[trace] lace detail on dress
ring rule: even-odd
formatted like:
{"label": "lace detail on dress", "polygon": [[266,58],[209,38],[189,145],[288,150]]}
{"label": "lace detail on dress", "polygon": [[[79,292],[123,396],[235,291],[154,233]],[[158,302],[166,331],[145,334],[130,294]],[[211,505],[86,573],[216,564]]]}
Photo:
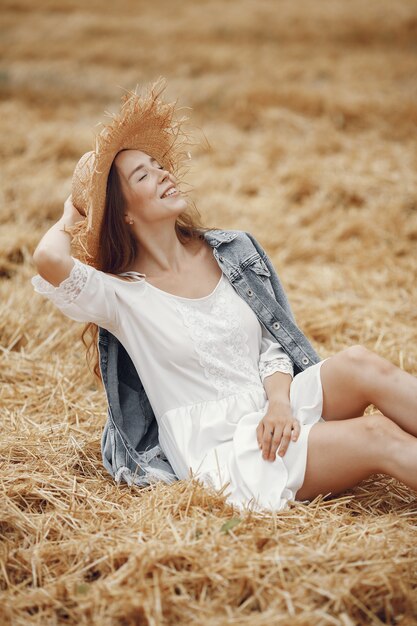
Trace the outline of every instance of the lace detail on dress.
{"label": "lace detail on dress", "polygon": [[292,377],[294,377],[293,365],[289,357],[285,355],[285,356],[275,358],[270,361],[264,362],[260,362],[259,369],[261,380],[263,382],[265,377],[270,375],[278,371],[291,374]]}
{"label": "lace detail on dress", "polygon": [[[246,377],[243,385],[259,388],[261,383],[258,369],[254,364],[249,353],[248,336],[241,324],[239,312],[226,292],[226,281],[223,280],[211,298],[198,302],[188,302],[177,300],[176,307],[182,317],[184,324],[188,329],[201,365],[206,376],[217,390],[219,398],[242,392],[242,384],[232,378],[229,371],[225,368],[225,362],[230,366],[230,370],[237,372]],[[227,358],[219,358],[219,349],[227,353]]]}
{"label": "lace detail on dress", "polygon": [[53,302],[57,305],[69,305],[81,293],[87,281],[88,275],[87,267],[77,259],[73,257],[74,265],[68,277],[62,281],[58,287],[55,287],[38,274],[31,279],[32,284],[37,292],[48,297]]}

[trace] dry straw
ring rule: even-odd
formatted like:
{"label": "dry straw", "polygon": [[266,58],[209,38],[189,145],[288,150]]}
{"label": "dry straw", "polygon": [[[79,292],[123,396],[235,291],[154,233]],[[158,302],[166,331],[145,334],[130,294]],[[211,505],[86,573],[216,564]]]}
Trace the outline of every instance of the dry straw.
{"label": "dry straw", "polygon": [[114,94],[114,85],[136,85],[139,70],[158,77],[162,66],[172,77],[173,89],[192,105],[215,149],[212,153],[192,152],[199,209],[211,223],[250,230],[266,248],[285,285],[298,322],[324,358],[358,342],[417,376],[417,201],[415,0],[283,2],[243,0],[222,3],[221,21],[216,3],[167,3],[161,20],[161,3],[107,3],[62,2],[14,0],[3,4],[9,35],[0,41],[3,63],[0,106],[2,170],[0,249],[0,410],[0,626],[178,626],[415,626],[417,622],[417,506],[415,493],[396,480],[377,473],[339,496],[318,499],[272,515],[241,514],[224,502],[224,494],[211,493],[193,480],[139,489],[116,485],[101,464],[100,439],[107,411],[104,390],[96,388],[86,366],[79,326],[32,292],[30,281],[35,272],[31,256],[41,236],[60,216],[76,161],[91,140],[85,119],[94,121]]}

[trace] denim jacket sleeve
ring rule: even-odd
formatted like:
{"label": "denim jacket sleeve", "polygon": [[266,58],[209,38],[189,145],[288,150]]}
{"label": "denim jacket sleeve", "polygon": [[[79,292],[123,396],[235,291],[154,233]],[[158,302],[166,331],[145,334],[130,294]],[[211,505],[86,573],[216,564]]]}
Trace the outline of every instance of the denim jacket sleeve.
{"label": "denim jacket sleeve", "polygon": [[276,372],[281,372],[290,374],[293,379],[294,375],[294,371],[293,364],[290,358],[283,349],[280,344],[280,343],[275,340],[266,328],[262,324],[262,335],[261,348],[259,362],[259,371],[262,384],[266,377],[271,375]]}

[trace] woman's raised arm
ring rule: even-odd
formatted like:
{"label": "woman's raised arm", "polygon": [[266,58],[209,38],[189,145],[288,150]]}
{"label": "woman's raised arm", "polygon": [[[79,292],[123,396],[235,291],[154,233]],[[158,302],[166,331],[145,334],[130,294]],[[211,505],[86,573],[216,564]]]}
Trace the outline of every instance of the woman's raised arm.
{"label": "woman's raised arm", "polygon": [[64,203],[64,211],[61,217],[45,234],[40,241],[35,250],[33,256],[33,261],[38,271],[40,276],[56,287],[65,279],[69,276],[74,265],[74,261],[71,257],[70,234],[64,231],[64,226],[70,227],[80,220],[85,218],[74,206],[70,195]]}

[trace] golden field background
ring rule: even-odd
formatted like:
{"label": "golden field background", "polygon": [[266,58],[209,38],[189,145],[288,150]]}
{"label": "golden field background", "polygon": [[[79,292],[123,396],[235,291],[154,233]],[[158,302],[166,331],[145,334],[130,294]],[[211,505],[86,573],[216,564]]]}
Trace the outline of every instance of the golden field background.
{"label": "golden field background", "polygon": [[88,370],[80,337],[83,325],[71,321],[33,291],[29,278],[36,273],[31,256],[40,238],[61,215],[75,165],[82,153],[92,148],[95,125],[118,107],[123,91],[164,76],[169,80],[165,97],[187,107],[199,145],[194,146],[188,179],[192,196],[207,225],[251,231],[268,252],[287,291],[298,324],[323,358],[359,342],[417,376],[417,177],[417,3],[410,1],[281,0],[113,2],[3,0],[0,72],[1,186],[0,206],[1,386],[0,624],[85,624],[118,625],[199,624],[314,625],[417,624],[417,495],[395,480],[378,474],[337,498],[300,505],[276,514],[239,516],[222,498],[190,480],[138,490],[116,485],[101,465],[100,438],[106,415],[105,395]]}

